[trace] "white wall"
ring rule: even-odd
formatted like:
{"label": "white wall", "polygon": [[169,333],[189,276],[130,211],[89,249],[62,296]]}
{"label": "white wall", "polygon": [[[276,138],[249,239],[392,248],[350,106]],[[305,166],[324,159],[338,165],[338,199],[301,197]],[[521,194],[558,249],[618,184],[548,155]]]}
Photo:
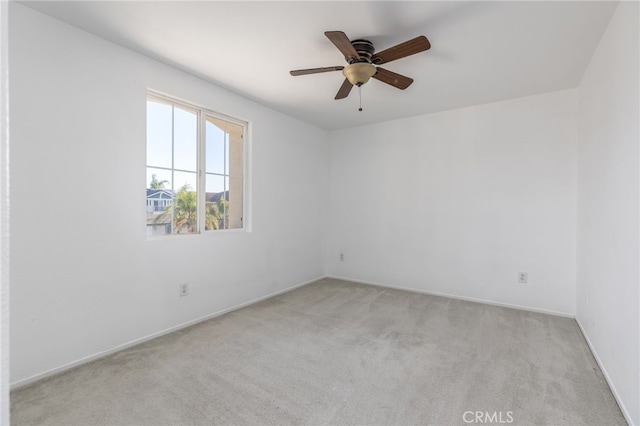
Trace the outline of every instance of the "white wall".
{"label": "white wall", "polygon": [[8,218],[9,214],[8,204],[9,190],[9,184],[8,180],[9,174],[8,150],[9,146],[8,133],[8,2],[0,2],[0,425],[9,424],[9,413],[10,409],[9,398],[9,326],[9,232]]}
{"label": "white wall", "polygon": [[639,155],[639,43],[638,2],[623,2],[618,7],[602,39],[582,80],[579,93],[578,191],[577,204],[577,317],[630,422],[640,425],[640,333],[639,220],[640,216]]}
{"label": "white wall", "polygon": [[[327,253],[328,275],[375,283],[572,315],[575,308],[575,163],[576,91],[568,90],[475,107],[449,111],[332,132],[330,150],[330,177],[331,211]],[[528,272],[529,284],[517,284],[517,273]],[[338,261],[338,253],[344,253],[345,261]]]}
{"label": "white wall", "polygon": [[[10,6],[11,162],[11,237],[11,379],[14,384],[61,366],[184,323],[322,276],[324,272],[323,209],[327,195],[327,132],[281,114],[12,2]],[[251,122],[253,150],[252,233],[232,232],[148,241],[145,235],[145,143],[146,91],[149,87]],[[178,282],[190,282],[190,296],[178,298]]]}

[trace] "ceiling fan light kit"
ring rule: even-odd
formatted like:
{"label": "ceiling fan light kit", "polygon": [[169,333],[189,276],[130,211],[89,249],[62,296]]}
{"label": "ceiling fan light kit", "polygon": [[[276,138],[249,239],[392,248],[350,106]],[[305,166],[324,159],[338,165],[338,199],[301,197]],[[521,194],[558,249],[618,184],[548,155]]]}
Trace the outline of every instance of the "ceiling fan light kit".
{"label": "ceiling fan light kit", "polygon": [[382,68],[377,66],[427,50],[431,47],[427,38],[423,35],[419,36],[375,54],[375,48],[371,42],[363,39],[349,40],[345,33],[340,31],[328,31],[324,34],[343,54],[348,65],[296,70],[289,71],[292,76],[296,76],[342,70],[345,79],[334,99],[343,99],[348,96],[353,86],[360,87],[368,82],[371,77],[385,83],[402,90],[412,84],[413,79]]}
{"label": "ceiling fan light kit", "polygon": [[377,71],[375,66],[369,63],[365,62],[356,62],[345,67],[342,71],[343,74],[352,85],[360,86],[368,82],[369,80]]}

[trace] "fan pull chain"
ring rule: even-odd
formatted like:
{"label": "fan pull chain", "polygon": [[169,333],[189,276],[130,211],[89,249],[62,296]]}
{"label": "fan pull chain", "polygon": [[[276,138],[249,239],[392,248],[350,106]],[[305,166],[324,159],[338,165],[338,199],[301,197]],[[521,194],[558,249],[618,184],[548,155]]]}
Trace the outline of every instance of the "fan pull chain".
{"label": "fan pull chain", "polygon": [[358,86],[359,96],[359,107],[358,111],[362,112],[363,111],[362,104],[362,98],[361,89],[362,85]]}

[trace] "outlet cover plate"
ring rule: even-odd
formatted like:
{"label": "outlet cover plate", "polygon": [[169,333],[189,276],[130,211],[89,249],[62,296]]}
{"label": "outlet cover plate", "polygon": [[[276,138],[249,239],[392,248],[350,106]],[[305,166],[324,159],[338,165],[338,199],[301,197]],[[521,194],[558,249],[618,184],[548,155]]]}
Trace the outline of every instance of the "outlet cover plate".
{"label": "outlet cover plate", "polygon": [[188,295],[189,291],[189,284],[187,283],[182,283],[180,284],[179,285],[179,293],[181,297],[186,296]]}

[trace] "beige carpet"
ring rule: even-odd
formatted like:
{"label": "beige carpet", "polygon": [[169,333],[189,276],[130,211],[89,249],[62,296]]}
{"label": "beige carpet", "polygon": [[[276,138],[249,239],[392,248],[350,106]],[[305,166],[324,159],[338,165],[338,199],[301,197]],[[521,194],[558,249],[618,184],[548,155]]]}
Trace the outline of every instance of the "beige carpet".
{"label": "beige carpet", "polygon": [[334,424],[356,425],[419,424],[465,424],[480,412],[480,420],[515,424],[594,425],[625,424],[624,419],[574,320],[570,319],[352,283],[326,279],[257,304],[146,343],[13,392],[11,406],[12,425],[87,425]]}

